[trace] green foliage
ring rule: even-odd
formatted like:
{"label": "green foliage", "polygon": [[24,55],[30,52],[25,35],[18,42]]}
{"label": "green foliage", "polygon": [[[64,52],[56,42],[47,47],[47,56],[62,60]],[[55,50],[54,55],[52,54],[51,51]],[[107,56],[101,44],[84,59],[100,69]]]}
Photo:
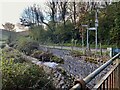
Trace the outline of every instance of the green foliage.
{"label": "green foliage", "polygon": [[[13,64],[12,60],[10,60],[9,64],[8,62],[4,60],[4,62],[2,62],[2,73],[3,77],[2,75],[3,81],[2,79],[3,83],[3,90],[8,90],[12,89],[13,90],[13,88],[17,90],[20,89],[35,90],[42,88],[49,80],[47,78],[47,74],[45,74],[45,71],[44,73],[43,69],[31,64],[31,65],[26,63]],[[48,88],[49,87],[50,90],[51,90],[50,87],[53,85],[48,84],[50,85],[48,85],[44,88]]]}
{"label": "green foliage", "polygon": [[[36,65],[24,62],[22,63],[17,62],[16,64],[15,59],[17,57],[15,54],[13,58],[9,57],[7,50],[8,52],[7,48],[2,54],[3,54],[1,60],[2,58],[1,64],[2,62],[2,66],[0,66],[0,67],[2,71],[2,90],[41,90],[39,89],[46,90],[55,90],[55,88],[53,86],[51,75],[46,74],[42,67],[40,67]],[[4,52],[6,51],[7,53]]]}
{"label": "green foliage", "polygon": [[116,13],[115,11],[114,14],[115,12],[114,18],[115,16],[114,22],[114,26],[112,27],[110,32],[111,38],[112,43],[115,43],[117,45],[115,46],[120,46],[120,1],[119,3],[115,3],[114,5]]}
{"label": "green foliage", "polygon": [[14,40],[18,39],[16,38],[20,36],[15,32],[2,29],[0,29],[0,34],[1,38],[0,36],[0,41],[2,41],[6,43],[8,43],[9,39],[12,41],[16,41]]}
{"label": "green foliage", "polygon": [[57,25],[57,27],[55,33],[57,37],[58,40],[57,41],[61,43],[62,42],[70,42],[72,38],[73,31],[73,27],[74,28],[72,23],[70,21],[66,22],[65,28],[63,23]]}
{"label": "green foliage", "polygon": [[57,70],[63,75],[67,76],[67,73],[63,67],[58,67]]}
{"label": "green foliage", "polygon": [[[56,43],[54,44],[63,43],[71,43],[71,41],[72,39],[77,40],[80,44],[81,42],[81,36],[80,38],[81,32],[79,32],[82,27],[81,24],[88,24],[89,27],[94,27],[95,23],[95,9],[90,9],[85,14],[81,12],[80,16],[82,14],[83,14],[83,18],[79,18],[80,20],[79,19],[76,25],[78,26],[74,26],[74,23],[69,19],[64,22],[60,21],[61,22],[56,22],[50,21],[47,23],[46,24],[44,23],[47,27],[47,28],[41,25],[38,25],[31,27],[31,31],[30,35],[32,39],[38,41],[43,44],[46,43]],[[119,36],[120,32],[120,16],[120,2],[115,2],[109,5],[106,5],[104,8],[100,8],[98,14],[99,23],[98,32],[98,43],[101,43],[105,45],[112,45],[116,44],[118,46],[120,45],[119,40],[120,40]],[[95,44],[95,33],[94,31],[90,31],[89,34],[90,41],[88,42],[91,44]],[[84,43],[86,43],[86,30],[84,27]],[[77,16],[79,17],[79,15]]]}
{"label": "green foliage", "polygon": [[21,51],[28,55],[30,55],[31,54],[33,50],[37,49],[39,45],[38,42],[32,40],[28,38],[26,38],[22,37],[24,38],[19,38],[17,42],[17,47],[16,48]]}
{"label": "green foliage", "polygon": [[39,51],[34,51],[33,54],[30,55],[32,56],[40,60],[40,61],[49,62],[63,63],[64,63],[64,60],[63,59],[56,56],[51,53],[47,52]]}
{"label": "green foliage", "polygon": [[114,2],[116,3],[111,3],[113,4],[109,5],[105,8],[100,10],[99,19],[99,25],[98,34],[100,42],[102,42],[104,44],[115,44],[113,45],[118,44],[116,45],[120,44],[116,42],[120,42],[119,39],[120,41],[118,34],[119,36],[119,32],[120,30],[118,30],[119,28],[117,27],[120,26],[120,25],[118,25],[119,21],[115,21],[120,19],[118,19],[120,15],[117,13],[120,13],[120,9],[119,11],[120,7],[120,2]]}
{"label": "green foliage", "polygon": [[[74,39],[78,39],[79,42],[79,30],[75,29],[77,30],[74,30],[74,25],[69,21],[68,20],[64,26],[64,23],[57,24],[56,27],[55,26],[53,30],[52,30],[48,28],[46,29],[48,30],[44,30],[44,29],[42,25],[38,26],[35,26],[31,27],[30,34],[30,35],[32,38],[34,40],[38,41],[43,44],[43,43],[47,43],[51,42],[54,43],[71,42],[71,39],[74,38]],[[47,23],[49,24],[49,26],[53,25],[52,22]]]}
{"label": "green foliage", "polygon": [[46,37],[46,32],[43,27],[42,25],[38,26],[35,26],[31,27],[30,31],[30,35],[32,38],[32,39],[37,41],[41,43],[44,43],[46,41],[47,35]]}
{"label": "green foliage", "polygon": [[58,58],[57,56],[52,55],[51,62],[62,63],[64,63],[64,60],[62,58]]}
{"label": "green foliage", "polygon": [[21,59],[21,55],[19,51],[18,50],[14,50],[11,48],[6,48],[2,49],[2,58],[3,56],[5,60],[12,58],[16,64],[17,63],[20,62],[18,63],[23,63],[25,61]]}
{"label": "green foliage", "polygon": [[73,50],[72,52],[71,50],[71,55],[75,57],[79,57],[83,55],[83,52],[79,51],[77,51]]}
{"label": "green foliage", "polygon": [[94,57],[86,57],[85,61],[89,61],[87,62],[98,64],[98,62],[96,58]]}

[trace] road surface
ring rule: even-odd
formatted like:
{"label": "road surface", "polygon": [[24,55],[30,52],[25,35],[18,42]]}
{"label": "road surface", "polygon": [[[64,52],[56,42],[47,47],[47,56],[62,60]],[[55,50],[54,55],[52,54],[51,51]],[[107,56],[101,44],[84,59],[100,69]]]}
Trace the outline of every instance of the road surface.
{"label": "road surface", "polygon": [[[62,46],[54,46],[48,45],[50,46],[46,45],[39,45],[43,47],[49,48],[62,49],[71,50],[75,50],[80,51],[85,50],[85,48],[75,47]],[[106,49],[102,49],[102,52],[106,52],[108,50]],[[94,52],[97,50],[92,48],[91,51]],[[100,52],[100,49],[97,49],[98,52]]]}

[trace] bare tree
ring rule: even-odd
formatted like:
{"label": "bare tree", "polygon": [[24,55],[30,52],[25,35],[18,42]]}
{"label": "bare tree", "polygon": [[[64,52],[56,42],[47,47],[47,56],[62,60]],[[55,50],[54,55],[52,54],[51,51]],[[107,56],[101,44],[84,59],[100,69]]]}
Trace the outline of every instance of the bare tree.
{"label": "bare tree", "polygon": [[48,6],[48,11],[47,9],[46,14],[50,17],[49,21],[53,23],[51,23],[52,25],[52,29],[54,32],[55,28],[55,27],[57,23],[57,17],[58,11],[57,13],[58,6],[58,2],[54,0],[50,0],[52,1],[48,1],[46,4],[47,8]]}
{"label": "bare tree", "polygon": [[59,8],[59,13],[61,16],[62,21],[63,21],[65,27],[66,20],[67,8],[67,0],[63,1],[65,2],[59,2],[58,6]]}
{"label": "bare tree", "polygon": [[52,30],[52,29],[49,25],[49,24],[45,22],[45,18],[41,9],[39,5],[34,4],[34,5],[29,7],[25,9],[20,19],[21,24],[25,26],[38,26],[42,24],[46,24],[44,25],[48,26],[48,28]]}
{"label": "bare tree", "polygon": [[20,19],[20,20],[22,24],[23,25],[28,26],[35,25],[39,25],[42,21],[43,18],[40,18],[43,16],[40,10],[40,7],[38,5],[34,4],[34,5],[29,7],[25,9]]}

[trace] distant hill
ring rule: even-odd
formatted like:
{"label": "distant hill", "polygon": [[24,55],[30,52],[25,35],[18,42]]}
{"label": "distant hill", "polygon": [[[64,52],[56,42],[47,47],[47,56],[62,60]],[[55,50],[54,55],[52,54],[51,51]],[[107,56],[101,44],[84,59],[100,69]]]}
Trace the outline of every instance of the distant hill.
{"label": "distant hill", "polygon": [[0,29],[0,40],[7,40],[10,34],[11,34],[12,39],[14,40],[19,36],[28,36],[29,35],[29,31],[27,30],[28,31],[17,32],[9,31],[4,29]]}
{"label": "distant hill", "polygon": [[27,30],[25,31],[17,32],[17,34],[24,36],[28,36],[29,34],[29,30]]}
{"label": "distant hill", "polygon": [[0,29],[0,40],[7,40],[10,34],[11,34],[12,39],[15,39],[18,35],[16,32],[10,31],[4,29]]}

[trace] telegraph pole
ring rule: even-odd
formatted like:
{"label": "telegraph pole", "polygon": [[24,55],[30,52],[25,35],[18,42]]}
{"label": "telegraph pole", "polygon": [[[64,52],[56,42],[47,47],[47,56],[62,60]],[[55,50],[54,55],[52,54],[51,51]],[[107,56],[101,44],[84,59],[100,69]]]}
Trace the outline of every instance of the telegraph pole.
{"label": "telegraph pole", "polygon": [[84,26],[87,30],[87,48],[88,50],[89,46],[88,42],[89,44],[88,39],[88,25],[82,25],[83,28]]}
{"label": "telegraph pole", "polygon": [[82,27],[86,27],[87,29],[87,49],[89,49],[89,30],[91,30],[95,31],[95,46],[96,52],[97,54],[98,42],[98,34],[97,36],[98,32],[97,33],[98,29],[97,31],[98,27],[98,9],[96,7],[95,16],[95,27],[88,28],[88,25],[82,25]]}
{"label": "telegraph pole", "polygon": [[97,32],[98,30],[97,31],[98,25],[98,9],[96,9],[95,16],[95,22],[96,34],[96,53],[97,51],[98,46],[97,48],[98,44],[97,46],[98,43],[98,39],[97,41],[98,37],[97,33],[98,34]]}
{"label": "telegraph pole", "polygon": [[87,51],[89,48],[89,42],[88,39],[89,41],[89,37],[88,26],[87,28]]}

